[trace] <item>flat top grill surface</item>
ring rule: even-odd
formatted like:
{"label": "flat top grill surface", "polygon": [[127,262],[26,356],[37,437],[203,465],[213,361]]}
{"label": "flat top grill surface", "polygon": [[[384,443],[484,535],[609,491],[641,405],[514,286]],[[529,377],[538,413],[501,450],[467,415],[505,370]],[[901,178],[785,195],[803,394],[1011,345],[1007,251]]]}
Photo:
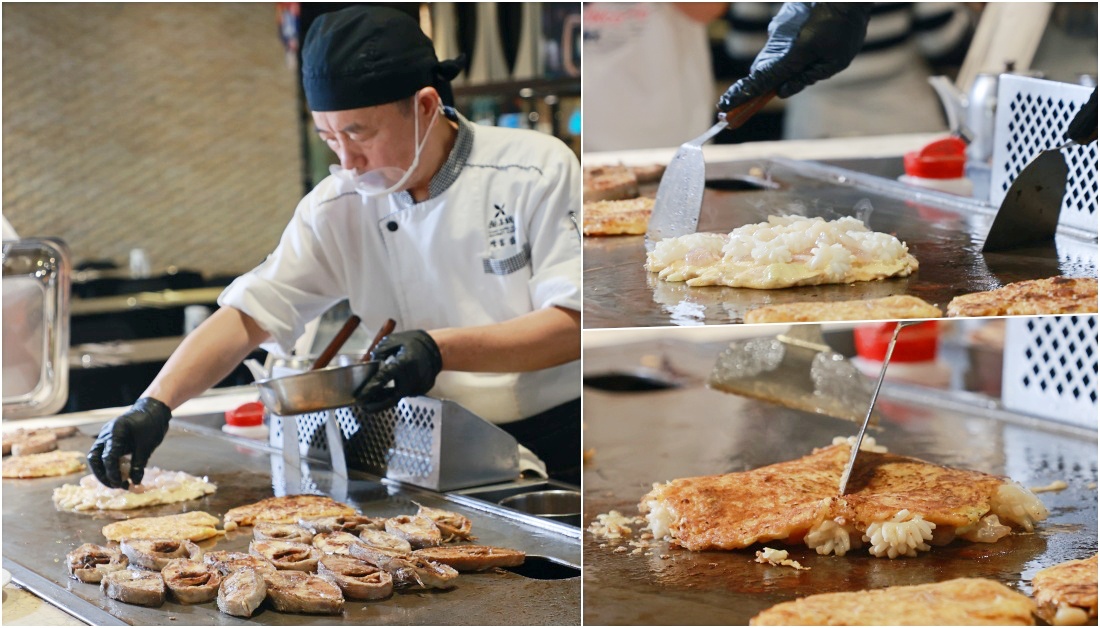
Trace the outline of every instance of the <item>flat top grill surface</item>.
{"label": "flat top grill surface", "polygon": [[[760,170],[778,189],[720,190],[708,183],[697,231],[728,232],[739,226],[764,221],[770,215],[798,214],[833,219],[856,214],[855,207],[864,198],[874,208],[867,223],[871,230],[894,234],[907,244],[921,268],[911,277],[847,284],[766,290],[720,287],[689,287],[683,282],[665,282],[645,270],[644,236],[584,237],[584,325],[589,328],[740,323],[748,310],[766,305],[802,301],[832,301],[875,298],[901,294],[915,295],[943,309],[954,296],[994,289],[1011,282],[1055,276],[1097,276],[1095,240],[1059,234],[1055,249],[1033,248],[1004,253],[981,254],[981,246],[993,220],[993,211],[961,198],[958,203],[889,182],[873,187],[862,185],[869,177],[836,175],[841,171],[814,164],[780,160],[735,163],[707,164],[707,180],[728,188],[732,182],[751,180],[750,171]],[[642,195],[653,196],[657,186],[644,187]]]}
{"label": "flat top grill surface", "polygon": [[[115,602],[102,595],[98,586],[69,579],[64,556],[84,542],[106,544],[100,528],[112,520],[202,510],[220,517],[230,508],[273,496],[273,477],[283,474],[281,456],[216,437],[173,428],[153,456],[150,465],[207,476],[218,486],[217,492],[200,500],[131,511],[129,516],[113,513],[94,515],[57,511],[50,500],[53,488],[77,481],[82,475],[30,480],[3,480],[3,555],[6,569],[39,595],[87,621],[99,623],[114,618],[133,625],[238,625],[247,623],[273,625],[573,624],[580,623],[580,577],[552,580],[531,578],[507,571],[461,574],[454,589],[447,591],[397,592],[390,599],[374,602],[346,601],[342,617],[278,613],[265,604],[249,621],[220,613],[213,603],[188,606],[169,601],[159,608],[151,609]],[[346,485],[347,501],[372,517],[415,513],[415,502],[461,513],[471,519],[477,543],[510,547],[572,565],[580,565],[580,547],[576,539],[506,515],[449,501],[440,494],[381,482],[369,476],[354,473]],[[205,550],[247,551],[253,527],[243,527],[220,538],[199,543]],[[301,484],[306,491],[330,494],[343,485],[324,469],[313,467],[302,474]],[[59,441],[62,449],[87,450],[100,425],[82,427],[80,436]]]}
{"label": "flat top grill surface", "polygon": [[[754,563],[759,545],[736,551],[691,552],[659,542],[639,555],[612,553],[616,545],[584,535],[584,619],[586,624],[747,624],[750,618],[772,605],[811,594],[941,581],[957,577],[988,577],[1030,595],[1030,581],[1037,570],[1067,560],[1089,557],[1097,551],[1097,445],[1095,432],[1062,428],[1018,416],[1014,419],[975,407],[973,412],[948,411],[929,404],[902,401],[885,387],[879,401],[883,428],[867,432],[892,452],[942,464],[1007,476],[1031,488],[1062,479],[1070,488],[1038,495],[1052,514],[1033,534],[1013,534],[994,544],[953,543],[912,558],[885,559],[872,557],[864,548],[841,557],[820,556],[808,548],[769,541],[768,546],[788,550],[809,572]],[[685,477],[746,470],[806,455],[814,448],[831,444],[833,437],[854,435],[859,427],[850,422],[799,412],[710,390],[698,384],[662,391],[614,393],[585,387],[586,447],[596,451],[584,474],[584,525],[611,509],[637,516],[637,504],[654,483]],[[653,352],[654,346],[627,345],[586,351],[586,374],[605,373]],[[697,361],[686,347],[681,357],[674,343],[659,345],[679,363]]]}

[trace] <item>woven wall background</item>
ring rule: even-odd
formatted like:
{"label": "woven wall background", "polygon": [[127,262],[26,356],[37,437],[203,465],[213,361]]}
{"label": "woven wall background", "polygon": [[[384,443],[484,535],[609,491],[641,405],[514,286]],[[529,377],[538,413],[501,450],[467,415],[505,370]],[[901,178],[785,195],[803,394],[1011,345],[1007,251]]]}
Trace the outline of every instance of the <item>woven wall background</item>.
{"label": "woven wall background", "polygon": [[276,28],[274,3],[246,4],[3,4],[3,213],[22,236],[58,236],[69,243],[75,260],[110,258],[127,267],[129,249],[142,246],[150,255],[154,272],[171,264],[209,274],[236,274],[252,268],[273,249],[301,194],[301,160],[297,124],[294,71],[288,68]]}

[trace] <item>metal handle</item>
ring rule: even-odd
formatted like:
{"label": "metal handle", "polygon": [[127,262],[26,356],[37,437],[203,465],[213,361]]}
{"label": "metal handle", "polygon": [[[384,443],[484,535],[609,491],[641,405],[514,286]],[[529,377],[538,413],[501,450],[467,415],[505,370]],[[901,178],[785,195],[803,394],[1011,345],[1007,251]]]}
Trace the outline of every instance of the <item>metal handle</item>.
{"label": "metal handle", "polygon": [[318,358],[311,367],[310,370],[318,370],[327,366],[343,345],[350,337],[360,322],[361,318],[353,314],[326,347]]}

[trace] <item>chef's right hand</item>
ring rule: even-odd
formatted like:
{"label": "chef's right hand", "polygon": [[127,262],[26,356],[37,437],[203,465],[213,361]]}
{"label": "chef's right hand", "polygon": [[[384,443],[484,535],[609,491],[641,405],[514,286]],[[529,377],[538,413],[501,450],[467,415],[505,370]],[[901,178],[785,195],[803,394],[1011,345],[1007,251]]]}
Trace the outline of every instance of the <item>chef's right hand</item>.
{"label": "chef's right hand", "polygon": [[120,460],[123,455],[131,454],[130,477],[134,484],[141,484],[146,464],[153,451],[163,440],[168,430],[171,411],[167,405],[151,397],[142,397],[128,411],[104,425],[87,456],[89,466],[99,481],[110,488],[128,488],[130,483],[121,477]]}
{"label": "chef's right hand", "polygon": [[752,64],[749,76],[734,83],[721,97],[717,107],[719,111],[726,112],[774,89],[780,98],[787,98],[818,81],[832,76],[847,67],[863,45],[872,3],[810,3],[786,2],[769,25],[769,38],[764,48],[757,56]]}

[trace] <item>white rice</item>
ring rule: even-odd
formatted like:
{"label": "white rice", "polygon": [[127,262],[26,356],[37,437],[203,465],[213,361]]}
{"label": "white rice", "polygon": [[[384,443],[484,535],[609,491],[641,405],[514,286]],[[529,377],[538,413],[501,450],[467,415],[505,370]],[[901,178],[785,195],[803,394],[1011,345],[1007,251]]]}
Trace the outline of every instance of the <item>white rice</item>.
{"label": "white rice", "polygon": [[911,515],[908,510],[901,510],[889,521],[872,523],[863,535],[862,540],[870,543],[869,552],[876,557],[886,556],[891,559],[901,556],[915,557],[918,551],[929,551],[932,547],[926,542],[932,539],[935,524],[927,521],[920,515]]}
{"label": "white rice", "polygon": [[852,547],[853,538],[849,529],[836,520],[826,519],[812,527],[803,539],[809,548],[813,549],[820,555],[834,554],[838,556],[844,556]]}
{"label": "white rice", "polygon": [[667,238],[658,242],[649,256],[650,270],[661,270],[676,261],[683,260],[690,254],[696,257],[702,254],[708,254],[716,260],[722,255],[722,249],[727,237],[723,234],[707,233],[697,233],[674,238]]}
{"label": "white rice", "polygon": [[997,515],[1000,520],[1010,525],[1022,528],[1029,532],[1034,531],[1034,524],[1045,519],[1049,516],[1049,512],[1036,495],[1021,485],[1015,482],[1007,482],[998,487],[991,501],[991,513]]}
{"label": "white rice", "polygon": [[642,508],[650,531],[655,539],[671,539],[671,527],[676,520],[677,516],[669,507],[666,500],[662,498],[658,489],[668,486],[668,483],[664,484],[654,483],[654,490],[648,495],[653,497],[643,503]]}
{"label": "white rice", "polygon": [[634,534],[634,526],[642,525],[645,521],[639,517],[628,517],[615,510],[606,513],[600,514],[591,522],[587,530],[597,538],[608,540],[619,540],[632,538]]}

